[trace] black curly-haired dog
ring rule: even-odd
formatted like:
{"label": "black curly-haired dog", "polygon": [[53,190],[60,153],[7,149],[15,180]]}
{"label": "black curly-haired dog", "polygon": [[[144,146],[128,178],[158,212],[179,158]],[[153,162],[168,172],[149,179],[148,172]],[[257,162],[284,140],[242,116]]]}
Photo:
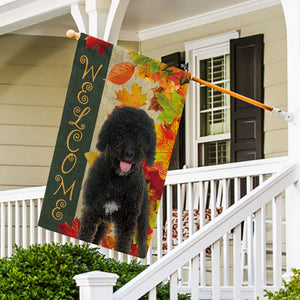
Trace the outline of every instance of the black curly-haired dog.
{"label": "black curly-haired dog", "polygon": [[148,166],[153,165],[154,161],[156,142],[156,137],[153,120],[143,110],[125,106],[121,108],[114,110],[108,119],[104,123],[100,131],[96,147],[101,153],[90,170],[84,186],[83,199],[84,205],[81,218],[81,225],[78,237],[79,239],[97,244],[102,240],[108,228],[109,223],[113,222],[116,229],[116,241],[115,250],[126,253],[130,253],[135,227],[137,230],[137,241],[139,257],[145,258],[147,251],[147,233],[149,225],[148,215],[149,207],[149,200],[144,172],[141,163],[145,159]]}

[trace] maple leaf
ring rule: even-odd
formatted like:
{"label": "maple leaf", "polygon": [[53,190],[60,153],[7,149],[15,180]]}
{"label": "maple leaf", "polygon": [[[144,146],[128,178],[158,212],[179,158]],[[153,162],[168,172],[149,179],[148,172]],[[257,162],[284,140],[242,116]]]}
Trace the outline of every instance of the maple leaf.
{"label": "maple leaf", "polygon": [[169,127],[167,127],[162,124],[155,124],[155,128],[157,137],[157,141],[156,152],[155,160],[163,162],[163,169],[168,169],[169,163],[171,157],[176,136],[179,125],[179,122],[176,118]]}
{"label": "maple leaf", "polygon": [[134,256],[138,256],[138,248],[137,244],[133,244],[131,248],[130,255]]}
{"label": "maple leaf", "polygon": [[148,109],[150,110],[159,111],[163,111],[162,107],[161,106],[157,101],[158,98],[155,96],[153,96],[150,100],[150,104]]}
{"label": "maple leaf", "polygon": [[95,38],[91,36],[88,36],[85,38],[86,42],[86,47],[87,49],[92,48],[93,50],[97,48],[98,55],[100,56],[106,51],[106,47],[112,48],[112,44],[106,42],[99,39]]}
{"label": "maple leaf", "polygon": [[188,87],[189,85],[187,84],[185,84],[181,86],[177,89],[177,93],[182,96],[183,96],[184,100],[185,98],[187,93]]}
{"label": "maple leaf", "polygon": [[187,72],[183,72],[183,73],[180,79],[180,85],[188,84],[191,80],[191,73]]}
{"label": "maple leaf", "polygon": [[149,80],[147,81],[151,81],[150,76],[151,76],[150,69],[150,63],[146,63],[146,64],[141,65],[137,67],[137,71],[135,75],[136,77],[140,77],[141,79],[145,79],[145,78]]}
{"label": "maple leaf", "polygon": [[76,217],[72,222],[72,227],[75,232],[79,232],[80,226],[81,225],[80,221],[78,217]]}
{"label": "maple leaf", "polygon": [[90,151],[88,152],[87,152],[84,154],[90,166],[91,167],[92,167],[94,163],[98,156],[100,156],[100,153],[96,152]]}
{"label": "maple leaf", "polygon": [[79,230],[81,223],[77,216],[72,222],[72,226],[71,228],[67,222],[63,223],[58,223],[59,231],[58,233],[62,234],[75,238],[77,238],[77,234]]}
{"label": "maple leaf", "polygon": [[[142,164],[145,175],[146,181],[149,183],[151,181],[151,177],[156,171],[158,175],[159,175],[161,179],[165,180],[166,179],[167,169],[164,169],[164,166],[162,161],[155,161],[154,165],[152,166],[148,166],[147,167],[146,162]],[[153,188],[153,185],[152,185],[148,188]]]}
{"label": "maple leaf", "polygon": [[132,93],[131,95],[125,87],[120,91],[116,91],[116,100],[121,101],[122,105],[115,107],[118,108],[125,106],[128,106],[138,108],[146,104],[147,94],[142,94],[142,87],[139,87],[137,83],[133,83],[132,88]]}
{"label": "maple leaf", "polygon": [[152,61],[153,59],[150,58],[138,53],[128,50],[129,54],[131,54],[133,58],[133,62],[136,64],[141,65],[143,65]]}
{"label": "maple leaf", "polygon": [[114,65],[109,74],[108,78],[106,79],[115,84],[121,85],[128,81],[132,76],[135,70],[135,66],[133,63],[127,62],[124,62]]}
{"label": "maple leaf", "polygon": [[164,123],[165,121],[168,125],[172,123],[174,118],[178,116],[181,116],[184,105],[183,100],[182,102],[182,97],[183,96],[179,95],[175,90],[172,95],[172,100],[169,100],[164,94],[156,93],[157,101],[162,107],[163,108],[163,112],[158,116],[158,120],[159,120]]}
{"label": "maple leaf", "polygon": [[108,248],[114,250],[115,246],[116,239],[114,237],[110,236],[105,235],[100,244],[103,247]]}
{"label": "maple leaf", "polygon": [[175,74],[170,75],[168,79],[173,81],[176,84],[174,85],[178,85],[180,84],[180,80],[182,76],[182,74],[185,72],[182,70],[178,69],[178,72],[173,73]]}

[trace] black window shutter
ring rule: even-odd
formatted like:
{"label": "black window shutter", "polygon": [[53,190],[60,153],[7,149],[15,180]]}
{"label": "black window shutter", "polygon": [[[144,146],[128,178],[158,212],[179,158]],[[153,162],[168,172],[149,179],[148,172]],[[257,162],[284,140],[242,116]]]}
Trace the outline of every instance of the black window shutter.
{"label": "black window shutter", "polygon": [[[263,55],[264,49],[263,34],[231,40],[230,43],[230,74],[231,90],[248,97],[263,103],[264,99],[263,78]],[[264,145],[263,122],[264,114],[263,109],[254,106],[238,99],[231,97],[231,162],[236,162],[249,160],[260,159],[264,157],[263,149]]]}
{"label": "black window shutter", "polygon": [[[183,109],[183,111],[180,124],[177,135],[174,145],[172,156],[170,161],[169,168],[171,170],[177,169],[181,169],[184,166],[185,162],[185,112]],[[181,56],[180,52],[176,52],[162,57],[161,60],[162,62],[167,64],[167,65],[179,68],[181,68],[182,61],[181,60]]]}

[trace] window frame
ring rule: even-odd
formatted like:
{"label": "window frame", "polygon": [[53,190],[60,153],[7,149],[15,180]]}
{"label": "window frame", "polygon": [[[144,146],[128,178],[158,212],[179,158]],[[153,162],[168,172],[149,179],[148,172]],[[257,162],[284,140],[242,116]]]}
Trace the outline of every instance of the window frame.
{"label": "window frame", "polygon": [[[191,82],[187,97],[186,106],[186,162],[189,167],[198,167],[198,144],[201,143],[213,141],[230,140],[230,133],[219,134],[210,136],[200,137],[200,100],[200,92],[199,83]],[[239,38],[239,33],[236,31],[232,31],[227,33],[206,38],[186,43],[185,45],[186,57],[186,62],[189,66],[189,70],[193,76],[200,78],[200,60],[206,59],[217,56],[229,54],[230,52],[230,40],[233,39]]]}

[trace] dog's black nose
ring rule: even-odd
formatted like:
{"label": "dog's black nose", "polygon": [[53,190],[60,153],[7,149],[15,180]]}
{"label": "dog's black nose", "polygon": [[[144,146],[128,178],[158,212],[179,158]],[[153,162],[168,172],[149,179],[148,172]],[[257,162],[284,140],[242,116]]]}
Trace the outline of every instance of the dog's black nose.
{"label": "dog's black nose", "polygon": [[134,150],[129,148],[128,148],[124,150],[124,158],[129,161],[131,161],[133,159],[134,155]]}

